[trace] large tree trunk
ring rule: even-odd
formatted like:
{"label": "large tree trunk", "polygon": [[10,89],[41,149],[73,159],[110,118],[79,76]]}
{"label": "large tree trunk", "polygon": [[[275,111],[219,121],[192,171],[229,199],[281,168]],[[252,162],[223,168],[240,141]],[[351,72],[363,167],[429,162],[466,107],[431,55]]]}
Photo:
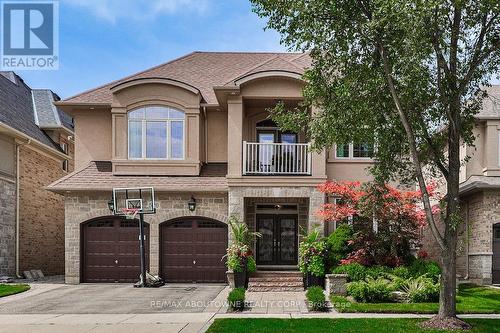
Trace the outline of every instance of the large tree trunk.
{"label": "large tree trunk", "polygon": [[456,248],[456,246],[452,246],[450,243],[456,244],[456,242],[451,234],[445,241],[449,248],[441,252],[441,268],[442,270],[440,290],[440,299],[438,317],[444,318],[449,317],[456,317],[456,255],[455,251],[452,247]]}
{"label": "large tree trunk", "polygon": [[459,128],[461,128],[459,115],[460,105],[459,97],[455,96],[450,106],[449,114],[451,115],[450,124],[448,130],[448,154],[449,172],[447,181],[446,210],[444,222],[444,246],[441,250],[441,274],[439,310],[437,315],[424,323],[424,327],[447,329],[467,329],[471,326],[456,317],[456,251],[458,234],[458,230],[461,220],[459,194],[460,154],[460,137]]}

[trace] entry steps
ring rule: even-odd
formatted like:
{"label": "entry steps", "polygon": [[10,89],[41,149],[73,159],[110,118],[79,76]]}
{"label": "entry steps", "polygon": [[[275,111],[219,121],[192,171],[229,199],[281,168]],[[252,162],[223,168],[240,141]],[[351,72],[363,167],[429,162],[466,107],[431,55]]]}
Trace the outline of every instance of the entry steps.
{"label": "entry steps", "polygon": [[300,292],[304,290],[303,285],[303,273],[296,271],[258,271],[249,276],[248,291],[253,292]]}

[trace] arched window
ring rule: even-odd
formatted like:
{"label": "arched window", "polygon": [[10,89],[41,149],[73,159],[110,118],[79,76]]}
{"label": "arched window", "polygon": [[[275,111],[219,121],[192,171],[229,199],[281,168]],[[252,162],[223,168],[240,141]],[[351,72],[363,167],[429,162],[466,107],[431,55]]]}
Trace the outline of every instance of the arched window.
{"label": "arched window", "polygon": [[184,122],[185,116],[183,112],[169,107],[161,106],[147,106],[132,111],[128,113],[128,153],[129,159],[184,159]]}

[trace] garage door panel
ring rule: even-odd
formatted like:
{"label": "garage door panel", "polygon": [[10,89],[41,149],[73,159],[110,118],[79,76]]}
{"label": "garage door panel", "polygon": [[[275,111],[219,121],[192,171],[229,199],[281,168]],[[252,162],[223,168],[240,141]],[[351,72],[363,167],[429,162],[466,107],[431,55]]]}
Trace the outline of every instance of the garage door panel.
{"label": "garage door panel", "polygon": [[[139,229],[137,220],[124,220],[114,217],[89,222],[82,227],[83,237],[82,256],[83,260],[82,271],[83,282],[135,282],[139,280],[140,270]],[[146,261],[148,267],[149,265],[149,228],[145,226],[146,244]]]}
{"label": "garage door panel", "polygon": [[104,255],[109,254],[113,255],[115,251],[116,246],[114,242],[87,242],[86,245],[86,251],[87,255]]}
{"label": "garage door panel", "polygon": [[224,262],[220,260],[224,256],[227,245],[227,226],[220,222],[202,218],[185,218],[161,225],[161,233],[162,245],[161,249],[162,255],[161,269],[162,277],[168,282],[226,282],[225,274],[226,270]]}

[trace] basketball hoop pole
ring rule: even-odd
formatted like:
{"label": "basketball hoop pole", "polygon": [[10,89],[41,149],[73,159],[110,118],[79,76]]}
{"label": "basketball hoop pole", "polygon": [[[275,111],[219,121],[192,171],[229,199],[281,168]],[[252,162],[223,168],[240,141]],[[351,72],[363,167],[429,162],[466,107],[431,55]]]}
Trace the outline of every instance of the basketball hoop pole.
{"label": "basketball hoop pole", "polygon": [[146,277],[146,269],[145,250],[144,221],[143,214],[141,211],[139,214],[139,227],[140,249],[140,257],[141,273],[141,277],[140,281],[141,283],[141,287],[145,287],[147,286]]}

